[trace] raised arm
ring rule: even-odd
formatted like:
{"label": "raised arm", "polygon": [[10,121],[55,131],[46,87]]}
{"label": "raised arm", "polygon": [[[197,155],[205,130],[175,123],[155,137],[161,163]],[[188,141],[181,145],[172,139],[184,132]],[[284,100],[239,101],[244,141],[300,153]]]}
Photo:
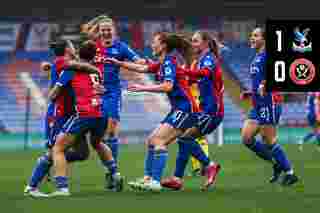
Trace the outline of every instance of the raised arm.
{"label": "raised arm", "polygon": [[87,35],[88,39],[96,41],[99,37],[98,30],[98,24],[97,24],[93,26],[88,30]]}
{"label": "raised arm", "polygon": [[194,78],[206,77],[210,77],[210,76],[212,72],[212,70],[207,67],[205,67],[201,69],[191,69],[181,68],[184,72],[187,75]]}
{"label": "raised arm", "polygon": [[145,92],[162,93],[167,93],[171,92],[173,88],[173,84],[172,81],[167,80],[159,84],[153,84],[147,85],[137,84],[133,84],[128,86],[128,90],[134,92]]}
{"label": "raised arm", "polygon": [[74,71],[65,71],[63,70],[59,76],[59,77],[57,81],[53,87],[49,90],[48,96],[49,100],[54,101],[58,96],[62,90],[64,86],[66,86],[72,79],[74,75]]}
{"label": "raised arm", "polygon": [[[131,91],[139,92],[140,91],[150,92],[159,93],[168,93],[172,91],[174,86],[174,84],[176,77],[176,65],[175,65],[169,61],[166,62],[168,63],[164,63],[163,68],[163,80],[160,84],[144,85],[133,85],[127,88]],[[159,66],[159,64],[156,64],[156,66]]]}
{"label": "raised arm", "polygon": [[193,69],[184,69],[186,74],[187,75],[193,78],[209,77],[213,75],[213,71],[216,69],[216,65],[214,61],[210,58],[205,58],[204,60],[200,62],[200,67],[198,70],[197,68]]}
{"label": "raised arm", "polygon": [[53,101],[57,98],[61,91],[62,91],[63,87],[56,84],[57,85],[53,85],[55,86],[49,90],[48,97],[49,100]]}
{"label": "raised arm", "polygon": [[131,62],[124,61],[120,61],[114,58],[106,58],[105,61],[105,63],[112,63],[120,66],[121,67],[126,69],[130,71],[141,73],[145,73],[149,72],[149,66],[145,64],[139,64]]}
{"label": "raised arm", "polygon": [[85,62],[80,62],[72,60],[73,61],[68,61],[65,66],[65,69],[68,69],[76,71],[84,71],[84,72],[100,74],[99,69],[95,66],[89,63]]}
{"label": "raised arm", "polygon": [[81,34],[82,40],[89,40],[87,39],[96,40],[98,37],[98,33],[97,35],[98,29],[98,25],[100,21],[104,19],[109,18],[107,15],[101,15],[97,17],[96,17],[88,22],[88,23],[82,25],[81,28]]}

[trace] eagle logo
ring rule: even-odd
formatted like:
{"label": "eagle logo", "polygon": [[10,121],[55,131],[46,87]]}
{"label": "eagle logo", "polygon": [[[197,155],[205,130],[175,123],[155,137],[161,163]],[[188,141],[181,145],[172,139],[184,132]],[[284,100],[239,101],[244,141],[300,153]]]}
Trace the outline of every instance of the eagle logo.
{"label": "eagle logo", "polygon": [[301,31],[299,27],[297,27],[294,29],[294,33],[293,50],[301,53],[308,52],[312,51],[312,45],[310,33],[310,28],[306,28]]}

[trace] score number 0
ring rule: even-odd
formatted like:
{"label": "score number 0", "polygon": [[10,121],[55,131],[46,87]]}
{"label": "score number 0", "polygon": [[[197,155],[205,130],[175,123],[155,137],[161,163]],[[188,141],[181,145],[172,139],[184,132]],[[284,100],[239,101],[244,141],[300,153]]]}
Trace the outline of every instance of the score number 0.
{"label": "score number 0", "polygon": [[[276,82],[284,82],[285,80],[285,62],[283,61],[275,61],[274,68],[274,78]],[[276,32],[277,38],[277,51],[280,52],[282,51],[282,32],[281,30],[277,30]]]}

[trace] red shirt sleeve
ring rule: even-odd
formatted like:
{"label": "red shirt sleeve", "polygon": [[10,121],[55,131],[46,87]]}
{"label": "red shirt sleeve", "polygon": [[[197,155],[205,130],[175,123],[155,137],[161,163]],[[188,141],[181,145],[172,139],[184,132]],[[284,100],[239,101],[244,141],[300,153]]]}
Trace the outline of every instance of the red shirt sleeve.
{"label": "red shirt sleeve", "polygon": [[199,70],[197,69],[185,69],[181,68],[183,71],[184,69],[185,74],[193,78],[204,77],[210,77],[211,73],[210,69],[206,67],[204,68]]}
{"label": "red shirt sleeve", "polygon": [[148,66],[148,71],[151,73],[158,73],[158,72],[160,68],[160,63],[149,63]]}

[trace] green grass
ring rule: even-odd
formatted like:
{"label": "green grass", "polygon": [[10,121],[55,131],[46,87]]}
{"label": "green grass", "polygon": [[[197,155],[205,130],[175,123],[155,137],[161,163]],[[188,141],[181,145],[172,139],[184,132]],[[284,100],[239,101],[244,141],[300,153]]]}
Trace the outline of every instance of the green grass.
{"label": "green grass", "polygon": [[[103,187],[104,181],[102,168],[96,157],[92,151],[89,161],[73,165],[71,184],[72,197],[44,199],[34,199],[23,196],[23,188],[30,175],[32,167],[41,151],[10,151],[0,153],[0,202],[1,212],[20,213],[53,213],[72,212],[81,213],[112,212],[192,212],[201,211],[223,213],[235,212],[248,213],[317,213],[320,208],[320,194],[319,182],[320,172],[319,168],[320,154],[314,149],[315,145],[306,145],[303,152],[299,152],[294,144],[285,146],[294,164],[296,173],[301,177],[301,182],[292,188],[283,188],[278,184],[272,185],[266,182],[271,173],[271,166],[256,157],[241,145],[234,144],[221,147],[210,146],[211,156],[220,161],[223,167],[215,189],[208,192],[199,192],[200,178],[186,179],[185,192],[176,192],[166,191],[159,194],[130,192],[127,187],[124,192],[118,193],[104,192]],[[122,174],[129,180],[141,176],[143,171],[143,162],[144,154],[142,145],[122,145],[121,150],[120,166]],[[173,172],[176,147],[174,144],[170,150],[170,159],[166,172],[166,176]],[[42,189],[44,191],[53,191],[53,186],[49,183],[44,183]]]}
{"label": "green grass", "polygon": [[[24,133],[15,133],[11,134],[0,134],[0,150],[20,150],[25,147],[23,146],[36,148],[43,147],[44,137],[43,133],[30,133],[28,139],[28,144],[25,144],[25,137]],[[310,128],[279,127],[278,132],[278,142],[282,144],[289,144],[296,143],[305,135],[310,132]],[[224,128],[224,144],[240,144],[240,132],[239,128]],[[120,139],[125,138],[130,141],[132,136],[132,131],[130,134],[121,132]],[[144,134],[137,136],[135,132],[133,136],[141,138],[140,142],[145,141],[145,136]],[[149,135],[149,132],[145,133]]]}

